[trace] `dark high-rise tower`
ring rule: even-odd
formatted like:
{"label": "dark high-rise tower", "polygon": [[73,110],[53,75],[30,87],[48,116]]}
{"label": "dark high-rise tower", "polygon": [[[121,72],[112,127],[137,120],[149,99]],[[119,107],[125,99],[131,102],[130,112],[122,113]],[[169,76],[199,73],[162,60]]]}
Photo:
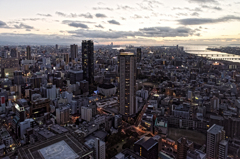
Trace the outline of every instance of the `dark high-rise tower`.
{"label": "dark high-rise tower", "polygon": [[120,94],[119,98],[120,106],[120,114],[127,116],[130,116],[135,114],[136,112],[135,104],[136,100],[136,95],[135,97],[136,89],[136,55],[135,57],[134,53],[128,52],[120,52],[119,60],[120,76]]}
{"label": "dark high-rise tower", "polygon": [[27,53],[27,60],[31,60],[31,47],[29,46],[28,45],[26,49]]}
{"label": "dark high-rise tower", "polygon": [[17,57],[17,50],[18,49],[15,48],[11,49],[10,55],[12,56],[10,57]]}
{"label": "dark high-rise tower", "polygon": [[89,82],[89,84],[92,84],[94,81],[94,52],[93,54],[94,50],[94,46],[93,41],[89,40],[83,40],[82,43],[82,64],[83,74],[83,78]]}
{"label": "dark high-rise tower", "polygon": [[142,51],[141,53],[141,48],[137,48],[137,62],[140,62],[141,60],[141,55]]}
{"label": "dark high-rise tower", "polygon": [[72,61],[77,57],[78,51],[78,45],[73,44],[72,46],[71,44],[71,61]]}

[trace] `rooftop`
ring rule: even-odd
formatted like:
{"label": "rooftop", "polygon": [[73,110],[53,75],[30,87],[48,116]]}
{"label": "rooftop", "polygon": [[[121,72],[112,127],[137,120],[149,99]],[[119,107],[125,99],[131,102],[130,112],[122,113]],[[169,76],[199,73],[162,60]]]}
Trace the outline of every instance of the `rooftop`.
{"label": "rooftop", "polygon": [[[27,145],[20,148],[19,147],[18,153],[20,158],[26,158],[30,159],[41,158],[49,159],[62,158],[62,156],[68,155],[72,156],[79,156],[79,158],[82,158],[88,154],[92,154],[92,151],[85,146],[85,145],[81,143],[69,133],[65,133],[67,134],[58,135],[49,140],[38,142],[33,145]],[[45,152],[48,151],[48,153]],[[65,158],[69,158],[69,156],[68,157]],[[71,157],[74,158],[76,157]]]}
{"label": "rooftop", "polygon": [[216,134],[222,131],[223,129],[223,127],[218,125],[214,124],[212,127],[207,130],[207,132],[212,134]]}
{"label": "rooftop", "polygon": [[154,145],[158,144],[159,143],[152,138],[148,137],[144,137],[140,139],[133,144],[137,144],[141,146],[147,150],[151,149]]}

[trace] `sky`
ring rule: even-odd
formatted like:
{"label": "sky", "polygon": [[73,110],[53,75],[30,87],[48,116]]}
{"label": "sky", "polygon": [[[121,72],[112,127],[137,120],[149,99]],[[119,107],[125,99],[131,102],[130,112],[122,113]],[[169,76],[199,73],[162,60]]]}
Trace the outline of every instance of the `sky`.
{"label": "sky", "polygon": [[0,45],[9,43],[22,44],[62,44],[81,43],[81,41],[91,39],[96,44],[109,44],[112,42],[117,45],[166,45],[189,44],[218,44],[222,45],[235,44],[240,44],[240,0],[144,0],[123,0],[119,1],[115,0],[93,0],[89,1],[81,0],[0,0]]}

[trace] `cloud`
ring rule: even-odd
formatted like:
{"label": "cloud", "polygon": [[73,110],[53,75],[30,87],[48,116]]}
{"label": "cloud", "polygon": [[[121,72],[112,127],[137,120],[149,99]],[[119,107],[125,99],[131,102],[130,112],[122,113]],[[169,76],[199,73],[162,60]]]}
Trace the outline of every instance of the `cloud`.
{"label": "cloud", "polygon": [[149,37],[178,37],[176,36],[180,37],[184,37],[191,36],[195,33],[195,31],[189,28],[185,27],[172,28],[170,27],[151,27],[147,28],[139,29],[139,31],[144,35],[142,36]]}
{"label": "cloud", "polygon": [[68,25],[76,28],[81,28],[88,29],[88,26],[84,24],[75,22],[71,22],[73,23],[69,23]]}
{"label": "cloud", "polygon": [[229,15],[231,16],[227,16],[216,19],[210,18],[190,18],[182,19],[178,20],[179,23],[183,25],[194,25],[207,24],[216,23],[225,22],[233,20],[237,20],[240,21],[240,17]]}
{"label": "cloud", "polygon": [[109,20],[108,23],[118,25],[120,25],[120,23],[115,20]]}
{"label": "cloud", "polygon": [[99,24],[100,25],[95,25],[95,27],[99,28],[103,28],[101,29],[105,28],[103,26]]}
{"label": "cloud", "polygon": [[105,7],[93,7],[93,10],[104,10],[113,11],[113,8]]}
{"label": "cloud", "polygon": [[154,8],[159,8],[160,4],[161,6],[164,5],[160,2],[156,0],[144,0],[140,3],[137,3],[137,4],[140,8],[144,10],[148,10],[153,11]]}
{"label": "cloud", "polygon": [[98,13],[94,15],[98,18],[103,18],[108,17],[104,14]]}
{"label": "cloud", "polygon": [[95,22],[87,21],[82,21],[68,20],[63,20],[62,23],[64,24],[68,24],[73,22],[80,23],[94,24],[95,24]]}
{"label": "cloud", "polygon": [[198,12],[195,12],[191,13],[191,16],[199,16],[199,13]]}
{"label": "cloud", "polygon": [[182,8],[178,7],[173,7],[173,10],[186,10],[190,11],[201,12],[202,10],[202,9],[197,7],[192,9],[187,7]]}
{"label": "cloud", "polygon": [[135,8],[125,5],[124,6],[120,5],[119,4],[117,9],[122,10],[120,9],[125,10],[134,10]]}
{"label": "cloud", "polygon": [[203,8],[211,9],[215,10],[220,11],[223,9],[220,7],[215,6],[215,7],[204,5],[200,6]]}
{"label": "cloud", "polygon": [[99,5],[105,5],[105,3],[101,2],[96,3]]}
{"label": "cloud", "polygon": [[47,17],[52,17],[52,15],[50,14],[43,14],[37,13],[37,15]]}
{"label": "cloud", "polygon": [[131,18],[135,19],[139,19],[143,17],[141,16],[136,14],[132,17]]}
{"label": "cloud", "polygon": [[78,14],[74,13],[66,14],[62,12],[57,12],[59,11],[55,12],[55,14],[57,14],[59,16],[73,18],[82,17],[86,18],[90,18],[90,19],[94,17],[89,13],[83,14]]}
{"label": "cloud", "polygon": [[65,13],[59,12],[58,11],[54,13],[60,16],[66,17],[67,15]]}
{"label": "cloud", "polygon": [[68,33],[73,35],[75,37],[97,38],[104,39],[115,39],[133,37],[133,38],[142,37],[186,37],[195,35],[197,30],[193,30],[189,28],[185,27],[172,28],[170,27],[150,27],[148,28],[144,28],[140,29],[137,31],[116,31],[108,30],[110,31],[96,30],[87,30],[81,29],[73,31],[68,31]]}
{"label": "cloud", "polygon": [[178,13],[175,15],[180,16],[187,16],[189,14],[185,13]]}
{"label": "cloud", "polygon": [[213,0],[189,0],[190,4],[191,2],[196,3],[217,3],[217,1]]}
{"label": "cloud", "polygon": [[43,18],[24,18],[21,20],[26,21],[35,21],[42,20],[43,21],[47,19]]}
{"label": "cloud", "polygon": [[89,13],[85,13],[87,14],[80,14],[79,17],[89,18],[93,18],[93,16]]}
{"label": "cloud", "polygon": [[18,24],[20,25],[15,25],[13,26],[17,29],[26,29],[27,30],[34,29],[34,27],[27,25],[23,23]]}
{"label": "cloud", "polygon": [[0,20],[0,28],[9,28],[6,23]]}

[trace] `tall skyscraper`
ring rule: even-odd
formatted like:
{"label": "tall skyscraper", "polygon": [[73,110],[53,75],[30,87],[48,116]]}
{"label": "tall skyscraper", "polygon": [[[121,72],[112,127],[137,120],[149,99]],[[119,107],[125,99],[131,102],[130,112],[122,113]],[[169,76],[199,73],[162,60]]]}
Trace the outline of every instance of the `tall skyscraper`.
{"label": "tall skyscraper", "polygon": [[18,49],[14,48],[12,50],[11,48],[10,55],[12,57],[17,57],[17,50]]}
{"label": "tall skyscraper", "polygon": [[89,84],[92,84],[94,81],[94,52],[93,54],[94,50],[94,46],[93,41],[89,40],[83,40],[82,43],[82,64],[83,74],[83,78],[89,82]]}
{"label": "tall skyscraper", "polygon": [[219,156],[219,145],[220,141],[225,139],[225,134],[224,127],[214,124],[215,125],[211,125],[213,126],[207,130],[207,158],[210,159],[215,159],[219,157],[218,154]]}
{"label": "tall skyscraper", "polygon": [[71,47],[71,61],[72,61],[77,57],[78,51],[78,45],[72,44],[74,45],[69,46]]}
{"label": "tall skyscraper", "polygon": [[105,144],[106,143],[100,140],[101,139],[96,138],[95,141],[95,147],[94,145],[96,154],[95,159],[105,159],[106,153]]}
{"label": "tall skyscraper", "polygon": [[141,53],[141,48],[137,48],[137,62],[140,62],[141,61],[141,57],[142,51]]}
{"label": "tall skyscraper", "polygon": [[136,97],[135,92],[136,94],[136,55],[135,57],[134,53],[126,52],[120,52],[119,60],[120,70],[120,94],[119,98],[120,106],[120,113],[125,116],[130,116],[136,113],[136,111],[137,111],[135,107]]}
{"label": "tall skyscraper", "polygon": [[28,45],[26,49],[27,53],[27,60],[31,60],[31,47],[29,46]]}

